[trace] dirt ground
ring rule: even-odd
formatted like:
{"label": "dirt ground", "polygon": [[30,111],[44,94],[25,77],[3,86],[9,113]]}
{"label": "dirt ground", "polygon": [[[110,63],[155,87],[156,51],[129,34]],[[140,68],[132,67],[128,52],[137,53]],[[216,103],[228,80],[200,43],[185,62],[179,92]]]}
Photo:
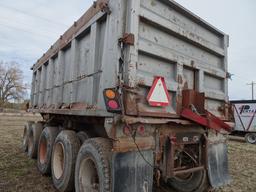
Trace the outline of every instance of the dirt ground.
{"label": "dirt ground", "polygon": [[[24,123],[28,120],[38,120],[39,116],[25,116],[20,115],[4,116],[0,114],[0,192],[29,192],[27,191],[40,192],[46,191],[51,192],[56,192],[51,183],[51,178],[41,176],[36,169],[36,162],[33,160],[29,160],[25,154],[21,150],[21,145]],[[229,141],[229,159],[231,176],[233,180],[231,184],[221,189],[216,190],[216,192],[256,192],[256,145],[251,145],[241,142],[233,141]]]}

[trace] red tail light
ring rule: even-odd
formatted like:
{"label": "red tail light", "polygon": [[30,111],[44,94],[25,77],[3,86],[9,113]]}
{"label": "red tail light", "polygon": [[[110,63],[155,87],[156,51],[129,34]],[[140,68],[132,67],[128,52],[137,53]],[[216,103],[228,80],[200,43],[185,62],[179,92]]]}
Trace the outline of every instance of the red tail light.
{"label": "red tail light", "polygon": [[119,107],[118,103],[114,100],[110,100],[108,103],[108,106],[112,109],[118,109]]}
{"label": "red tail light", "polygon": [[170,137],[170,139],[172,143],[176,143],[177,142],[177,138],[175,134],[172,134]]}
{"label": "red tail light", "polygon": [[125,126],[124,125],[123,132],[126,136],[131,136],[132,129],[131,131],[130,127],[126,126]]}
{"label": "red tail light", "polygon": [[137,128],[137,131],[142,137],[145,133],[145,127],[143,125],[139,125]]}
{"label": "red tail light", "polygon": [[105,102],[106,107],[108,112],[116,113],[120,113],[121,111],[120,96],[116,89],[110,88],[109,89],[105,89],[103,92],[103,94]]}

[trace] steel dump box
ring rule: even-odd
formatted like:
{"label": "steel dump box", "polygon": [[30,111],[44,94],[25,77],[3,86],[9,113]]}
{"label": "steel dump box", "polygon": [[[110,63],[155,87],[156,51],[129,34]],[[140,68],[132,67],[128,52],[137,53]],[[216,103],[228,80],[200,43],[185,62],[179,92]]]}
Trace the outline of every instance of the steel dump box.
{"label": "steel dump box", "polygon": [[[124,111],[126,115],[153,117],[173,117],[179,115],[182,99],[182,90],[191,89],[205,93],[205,108],[212,113],[225,120],[227,113],[228,90],[227,69],[227,58],[228,36],[175,2],[171,0],[99,0],[67,31],[59,39],[32,68],[33,72],[32,91],[31,97],[33,109],[38,112],[90,116],[112,116],[112,113],[107,112],[103,96],[103,89],[114,87],[122,87],[122,94]],[[170,104],[165,107],[156,107],[150,106],[147,100],[147,96],[156,76],[164,77],[170,97]]]}

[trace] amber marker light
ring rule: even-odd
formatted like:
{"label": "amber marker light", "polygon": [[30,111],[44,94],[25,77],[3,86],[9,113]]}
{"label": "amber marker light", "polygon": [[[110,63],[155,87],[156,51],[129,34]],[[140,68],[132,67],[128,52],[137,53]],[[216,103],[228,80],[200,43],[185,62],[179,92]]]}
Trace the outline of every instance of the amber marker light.
{"label": "amber marker light", "polygon": [[108,97],[110,99],[114,99],[116,97],[116,93],[112,90],[106,90],[105,94],[107,98]]}
{"label": "amber marker light", "polygon": [[113,113],[120,113],[121,111],[120,96],[116,89],[117,88],[108,88],[103,91],[103,94],[104,98],[107,111]]}

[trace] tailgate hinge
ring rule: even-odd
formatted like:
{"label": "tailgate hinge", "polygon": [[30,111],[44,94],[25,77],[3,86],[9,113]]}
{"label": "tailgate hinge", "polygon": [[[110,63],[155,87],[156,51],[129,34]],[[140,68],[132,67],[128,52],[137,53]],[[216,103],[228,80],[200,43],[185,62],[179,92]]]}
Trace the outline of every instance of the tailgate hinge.
{"label": "tailgate hinge", "polygon": [[205,95],[204,93],[200,93],[194,90],[183,90],[182,93],[182,109],[180,114],[181,116],[182,117],[187,119],[198,124],[208,128],[213,129],[219,132],[223,129],[229,132],[231,132],[232,128],[222,120],[205,109]]}
{"label": "tailgate hinge", "polygon": [[119,39],[119,42],[121,42],[127,45],[134,45],[135,39],[134,34],[130,33],[125,33],[122,38]]}

